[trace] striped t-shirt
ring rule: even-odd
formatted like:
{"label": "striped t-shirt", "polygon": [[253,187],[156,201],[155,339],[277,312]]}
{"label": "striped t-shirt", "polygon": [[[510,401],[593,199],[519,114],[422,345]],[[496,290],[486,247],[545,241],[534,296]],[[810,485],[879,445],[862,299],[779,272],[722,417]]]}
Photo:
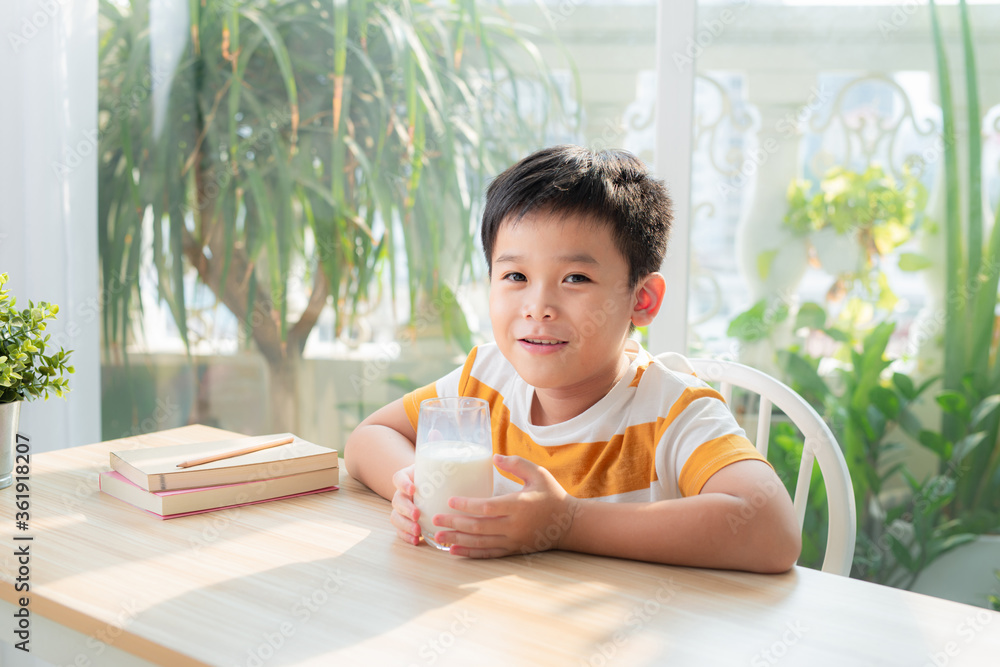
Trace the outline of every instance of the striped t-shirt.
{"label": "striped t-shirt", "polygon": [[[682,356],[676,358],[688,372],[671,370],[635,342],[629,342],[626,352],[631,363],[623,378],[598,402],[576,417],[554,425],[538,426],[529,423],[534,389],[519,376],[494,343],[474,347],[464,365],[432,384],[405,395],[404,404],[409,421],[416,430],[420,402],[429,398],[463,396],[484,398],[490,405],[494,453],[521,456],[549,470],[566,491],[575,497],[624,502],[655,501],[697,495],[713,473],[734,462],[749,459],[763,460],[735,421],[718,392],[694,377]],[[521,479],[494,469],[494,496],[521,489]]]}

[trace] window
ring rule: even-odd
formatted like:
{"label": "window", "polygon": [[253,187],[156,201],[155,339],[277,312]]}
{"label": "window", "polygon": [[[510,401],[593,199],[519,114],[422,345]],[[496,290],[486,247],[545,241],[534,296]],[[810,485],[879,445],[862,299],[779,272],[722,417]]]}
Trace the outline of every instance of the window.
{"label": "window", "polygon": [[475,343],[490,339],[485,272],[476,232],[485,181],[520,157],[544,145],[571,141],[601,148],[626,144],[648,159],[652,153],[651,114],[637,110],[648,96],[655,43],[655,2],[513,3],[508,20],[488,3],[475,4],[481,17],[456,13],[451,3],[350,3],[356,14],[340,16],[326,3],[275,3],[262,0],[208,0],[202,4],[118,1],[102,7],[100,69],[101,145],[99,221],[103,280],[119,284],[103,305],[104,438],[196,422],[248,433],[288,430],[338,448],[357,422],[375,408],[451,370]]}

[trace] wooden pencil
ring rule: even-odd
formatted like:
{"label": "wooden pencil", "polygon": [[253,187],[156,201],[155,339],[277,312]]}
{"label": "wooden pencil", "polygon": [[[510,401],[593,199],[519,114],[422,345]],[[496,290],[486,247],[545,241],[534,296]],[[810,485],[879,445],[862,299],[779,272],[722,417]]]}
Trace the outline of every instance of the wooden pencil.
{"label": "wooden pencil", "polygon": [[177,464],[177,468],[186,468],[238,456],[282,445],[292,443],[295,437],[287,437],[276,440],[267,442],[244,448],[238,449],[184,462]]}

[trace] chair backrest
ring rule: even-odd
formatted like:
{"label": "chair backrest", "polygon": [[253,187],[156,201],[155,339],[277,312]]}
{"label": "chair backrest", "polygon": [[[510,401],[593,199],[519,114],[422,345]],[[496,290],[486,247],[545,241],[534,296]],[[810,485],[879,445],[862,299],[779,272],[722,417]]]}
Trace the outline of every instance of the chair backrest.
{"label": "chair backrest", "polygon": [[857,524],[855,501],[849,470],[840,448],[828,426],[811,405],[792,389],[772,376],[742,364],[730,361],[710,359],[687,359],[697,375],[703,381],[717,386],[727,404],[732,406],[732,388],[736,387],[759,394],[760,398],[755,446],[766,457],[770,428],[772,405],[778,407],[804,435],[803,452],[799,467],[793,503],[800,529],[803,525],[814,461],[818,463],[826,488],[829,517],[827,543],[822,571],[849,576],[854,554]]}

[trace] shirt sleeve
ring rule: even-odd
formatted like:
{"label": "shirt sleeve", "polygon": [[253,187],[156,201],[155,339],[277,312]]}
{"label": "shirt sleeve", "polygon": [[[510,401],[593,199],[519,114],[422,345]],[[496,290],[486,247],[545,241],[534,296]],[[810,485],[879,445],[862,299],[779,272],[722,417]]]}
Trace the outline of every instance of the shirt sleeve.
{"label": "shirt sleeve", "polygon": [[660,443],[665,455],[673,459],[669,467],[677,472],[677,486],[682,497],[698,495],[707,481],[717,472],[730,464],[744,460],[759,460],[767,463],[766,458],[757,451],[737,423],[719,393],[706,385],[701,386],[693,385],[687,387],[671,408],[666,429]]}
{"label": "shirt sleeve", "polygon": [[678,482],[682,494],[686,496],[699,494],[705,484],[716,472],[733,463],[745,460],[760,460],[770,466],[765,457],[758,452],[746,437],[734,434],[726,434],[698,446],[684,464]]}

